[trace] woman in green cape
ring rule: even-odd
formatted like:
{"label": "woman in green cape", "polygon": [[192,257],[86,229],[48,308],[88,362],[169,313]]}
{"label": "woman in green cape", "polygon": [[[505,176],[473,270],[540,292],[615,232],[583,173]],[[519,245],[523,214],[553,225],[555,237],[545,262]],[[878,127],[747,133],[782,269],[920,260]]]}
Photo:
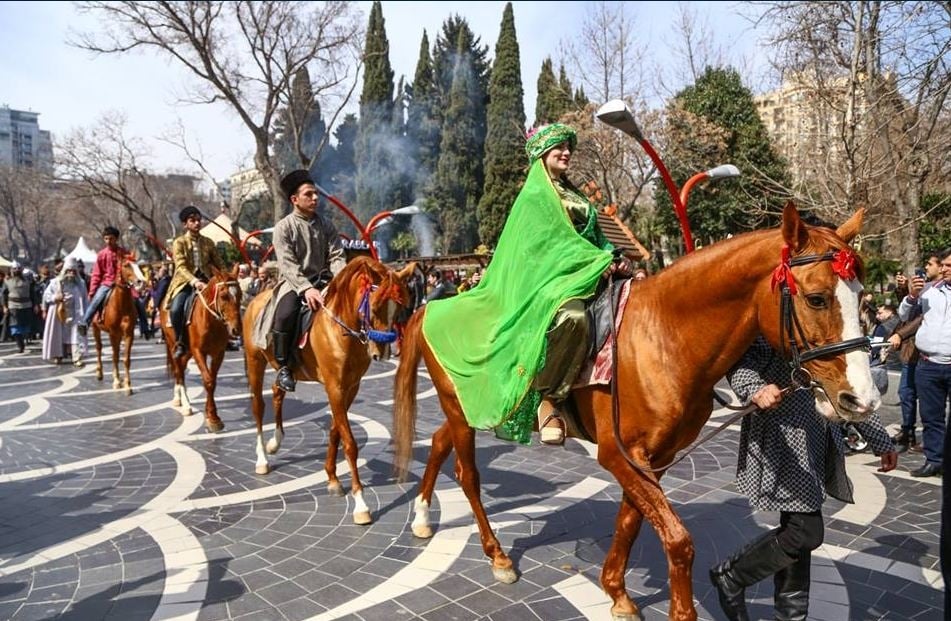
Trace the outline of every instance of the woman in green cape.
{"label": "woman in green cape", "polygon": [[586,357],[588,346],[588,326],[583,303],[594,294],[601,276],[612,269],[612,247],[598,226],[595,208],[565,177],[577,139],[572,128],[558,123],[543,127],[530,135],[525,148],[531,163],[527,179],[510,212],[493,257],[478,286],[455,297],[428,303],[423,323],[424,337],[452,381],[469,424],[478,429],[496,429],[498,434],[527,444],[536,415],[544,443],[563,444],[565,432],[559,409]]}

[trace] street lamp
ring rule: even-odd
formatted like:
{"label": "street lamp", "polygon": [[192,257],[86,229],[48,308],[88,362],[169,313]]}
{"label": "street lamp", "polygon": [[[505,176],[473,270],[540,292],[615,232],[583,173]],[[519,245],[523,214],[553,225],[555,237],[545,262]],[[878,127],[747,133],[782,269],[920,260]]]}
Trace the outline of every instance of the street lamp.
{"label": "street lamp", "polygon": [[415,215],[423,212],[417,205],[412,205],[388,211],[384,211],[377,214],[371,219],[366,228],[368,234],[372,235],[373,231],[379,227],[389,223],[393,216],[410,215]]}
{"label": "street lamp", "polygon": [[680,191],[680,201],[686,209],[690,192],[696,184],[708,180],[715,180],[740,176],[741,174],[738,168],[731,164],[725,164],[706,171],[695,174],[689,179]]}
{"label": "street lamp", "polygon": [[379,258],[375,248],[373,246],[369,233],[368,228],[364,227],[357,217],[342,202],[319,185],[315,183],[315,187],[317,191],[345,214],[353,223],[363,239],[367,244],[372,258],[378,261]]}
{"label": "street lamp", "polygon": [[647,139],[642,134],[630,110],[623,100],[616,99],[603,104],[596,113],[596,117],[604,123],[621,131],[636,139],[645,151],[659,171],[673,202],[675,212],[678,218],[685,243],[686,253],[694,251],[694,245],[685,206],[669,172],[661,159]]}

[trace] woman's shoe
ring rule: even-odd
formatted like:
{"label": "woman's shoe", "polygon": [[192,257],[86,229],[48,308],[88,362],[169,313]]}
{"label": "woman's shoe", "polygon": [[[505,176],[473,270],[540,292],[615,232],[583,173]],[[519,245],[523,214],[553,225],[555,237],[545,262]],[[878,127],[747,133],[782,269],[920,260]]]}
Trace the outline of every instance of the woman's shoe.
{"label": "woman's shoe", "polygon": [[548,445],[563,445],[565,441],[565,423],[556,404],[548,399],[543,399],[538,411],[541,442]]}

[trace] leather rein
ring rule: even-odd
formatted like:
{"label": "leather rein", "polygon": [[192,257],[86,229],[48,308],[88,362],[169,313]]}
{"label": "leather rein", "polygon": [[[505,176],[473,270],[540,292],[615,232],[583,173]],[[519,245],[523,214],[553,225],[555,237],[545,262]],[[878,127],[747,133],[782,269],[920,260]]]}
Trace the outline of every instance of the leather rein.
{"label": "leather rein", "polygon": [[[780,308],[780,342],[788,338],[783,355],[790,368],[790,385],[781,391],[783,397],[792,391],[809,389],[820,391],[831,401],[822,384],[814,379],[802,364],[820,357],[863,349],[868,351],[871,343],[866,336],[817,346],[808,342],[791,298],[797,294],[797,287],[791,271],[793,267],[828,261],[833,261],[833,270],[841,279],[855,279],[855,253],[849,248],[818,254],[803,255],[791,258],[788,245],[783,246],[781,264],[773,272],[772,287],[774,292],[778,284],[781,293]],[[611,383],[612,417],[614,437],[617,448],[629,465],[660,488],[660,482],[652,474],[665,471],[680,462],[696,449],[748,414],[758,410],[757,406],[751,401],[739,406],[727,404],[714,392],[714,398],[725,407],[735,411],[727,420],[700,438],[665,465],[656,468],[639,464],[631,458],[621,441],[617,384],[617,368],[616,309],[611,303],[612,367],[614,376]],[[614,280],[609,282],[609,290],[613,297]]]}
{"label": "leather rein", "polygon": [[216,282],[211,284],[211,293],[214,309],[205,298],[204,291],[198,292],[197,296],[207,311],[216,319],[224,323],[226,323],[220,310],[219,295],[219,286],[231,287],[240,285],[237,281],[230,281]]}
{"label": "leather rein", "polygon": [[[374,284],[367,275],[363,274],[361,278],[361,297],[358,307],[358,317],[359,325],[357,329],[351,328],[337,316],[325,305],[322,308],[334,322],[338,324],[348,336],[355,338],[365,345],[372,341],[376,343],[392,343],[397,339],[397,332],[393,330],[382,331],[372,329],[370,295],[380,289],[380,285]],[[402,296],[397,285],[391,284],[389,289],[384,294],[384,299],[393,301],[401,305],[403,304]]]}

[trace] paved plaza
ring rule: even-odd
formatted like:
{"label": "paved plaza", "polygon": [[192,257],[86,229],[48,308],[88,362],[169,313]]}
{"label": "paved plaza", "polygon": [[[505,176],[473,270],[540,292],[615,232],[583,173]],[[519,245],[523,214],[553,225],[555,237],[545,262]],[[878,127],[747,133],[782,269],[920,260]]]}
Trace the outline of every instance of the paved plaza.
{"label": "paved plaza", "polygon": [[[488,619],[499,621],[610,620],[609,603],[599,588],[599,572],[613,533],[620,488],[597,464],[594,446],[570,439],[564,448],[513,445],[484,432],[477,439],[483,499],[501,541],[510,552],[521,578],[512,586],[494,582],[466,501],[452,478],[452,459],[444,467],[433,503],[434,539],[418,540],[411,534],[412,506],[430,435],[442,418],[428,378],[420,376],[419,439],[411,481],[398,486],[391,473],[390,418],[395,361],[372,364],[349,416],[360,448],[360,466],[373,524],[359,527],[351,523],[352,497],[329,496],[323,466],[327,445],[328,404],[321,385],[303,383],[285,403],[285,440],[268,476],[255,475],[254,434],[241,352],[230,352],[219,377],[218,404],[226,429],[215,436],[205,432],[201,412],[186,418],[170,407],[172,388],[166,377],[164,347],[154,342],[135,341],[132,366],[133,396],[111,390],[111,381],[96,382],[93,368],[56,367],[40,360],[38,343],[19,356],[11,343],[0,345],[0,619],[148,620],[152,619],[361,620],[424,619],[430,621]],[[810,619],[942,619],[938,559],[940,478],[914,479],[907,474],[924,460],[919,454],[903,455],[896,472],[880,474],[876,457],[861,453],[847,457],[857,505],[827,501],[825,543],[813,556]],[[706,576],[710,565],[779,519],[776,514],[754,514],[733,485],[738,433],[731,428],[690,455],[663,478],[664,486],[695,540],[694,590],[701,619],[723,619]],[[665,619],[669,600],[666,561],[652,528],[645,526],[632,552],[626,584],[648,619]],[[753,618],[772,618],[772,584],[769,579],[747,591]],[[894,374],[881,416],[892,430],[899,421]],[[203,408],[203,391],[194,368],[187,378],[195,409]],[[344,462],[341,477],[346,487],[350,479]],[[718,410],[710,423],[730,415]]]}

